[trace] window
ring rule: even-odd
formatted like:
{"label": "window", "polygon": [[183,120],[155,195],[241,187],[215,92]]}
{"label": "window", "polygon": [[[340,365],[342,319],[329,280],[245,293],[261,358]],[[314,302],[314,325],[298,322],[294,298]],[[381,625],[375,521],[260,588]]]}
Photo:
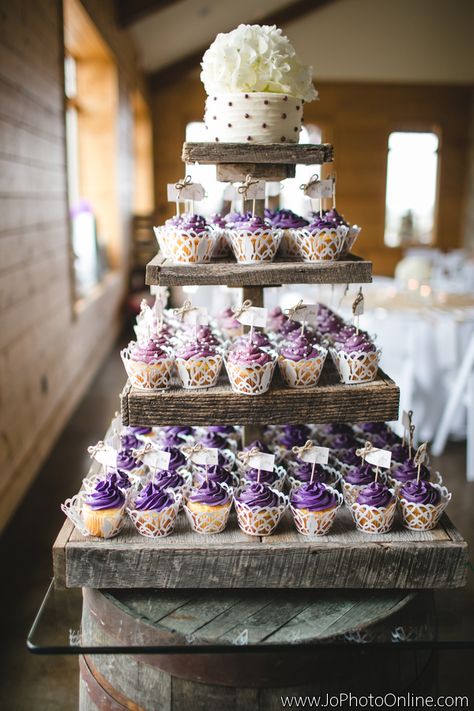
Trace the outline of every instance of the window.
{"label": "window", "polygon": [[86,296],[91,289],[100,282],[106,271],[119,265],[121,257],[121,226],[119,217],[117,169],[118,138],[117,131],[118,97],[118,81],[116,64],[108,48],[78,0],[64,0],[65,61],[64,66],[66,117],[66,149],[74,279],[74,294],[77,300]]}
{"label": "window", "polygon": [[435,243],[435,222],[437,199],[438,148],[439,144],[438,136],[431,132],[395,132],[390,134],[388,144],[385,231],[385,244],[390,247],[417,245],[429,245]]}

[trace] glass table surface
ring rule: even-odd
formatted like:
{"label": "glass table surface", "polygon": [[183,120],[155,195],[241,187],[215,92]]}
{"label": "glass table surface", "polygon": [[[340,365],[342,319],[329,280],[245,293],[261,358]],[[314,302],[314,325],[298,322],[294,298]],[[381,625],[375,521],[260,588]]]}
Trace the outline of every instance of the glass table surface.
{"label": "glass table surface", "polygon": [[28,635],[27,644],[30,651],[37,654],[175,654],[271,652],[293,649],[316,649],[355,645],[386,648],[396,647],[455,649],[474,648],[474,621],[473,594],[470,588],[437,591],[365,590],[125,590],[56,589],[53,579]]}

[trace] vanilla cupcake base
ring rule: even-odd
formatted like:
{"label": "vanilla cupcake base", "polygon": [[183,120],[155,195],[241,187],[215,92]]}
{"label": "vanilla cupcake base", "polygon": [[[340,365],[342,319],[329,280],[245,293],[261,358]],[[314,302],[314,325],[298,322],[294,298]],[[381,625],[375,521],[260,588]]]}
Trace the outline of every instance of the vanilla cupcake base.
{"label": "vanilla cupcake base", "polygon": [[216,354],[209,356],[186,359],[178,357],[176,359],[176,363],[178,374],[182,384],[185,389],[195,389],[212,387],[216,384],[222,367],[223,360],[221,354]]}
{"label": "vanilla cupcake base", "polygon": [[280,372],[285,383],[291,388],[307,388],[316,386],[322,373],[327,354],[327,350],[323,348],[317,348],[319,354],[316,358],[304,359],[297,361],[293,361],[280,355],[278,361]]}
{"label": "vanilla cupcake base", "polygon": [[311,511],[307,509],[300,509],[290,506],[296,528],[301,535],[309,536],[313,535],[320,536],[328,533],[334,522],[338,510],[343,502],[343,497],[339,492],[329,486],[329,491],[337,497],[337,502],[334,507],[318,511]]}
{"label": "vanilla cupcake base", "polygon": [[399,497],[399,505],[402,517],[402,522],[405,527],[411,530],[415,530],[426,531],[434,529],[438,524],[443,513],[451,499],[452,495],[446,488],[434,483],[433,485],[440,494],[440,501],[436,504],[422,504],[406,501],[403,497]]}
{"label": "vanilla cupcake base", "polygon": [[237,230],[229,230],[228,234],[228,238],[237,262],[244,264],[248,264],[256,262],[270,262],[274,259],[282,238],[282,230],[267,228],[260,228],[254,231],[241,229]]}
{"label": "vanilla cupcake base", "polygon": [[292,230],[292,236],[297,246],[298,254],[304,262],[325,261],[334,261],[339,259],[344,250],[346,242],[346,237],[350,228],[341,225],[334,228],[326,228],[311,231],[305,228],[299,228]]}
{"label": "vanilla cupcake base", "polygon": [[357,529],[365,533],[374,534],[381,534],[386,533],[391,530],[396,512],[396,500],[394,499],[387,507],[375,507],[355,502],[351,505],[350,509],[354,520],[356,524]]}
{"label": "vanilla cupcake base", "polygon": [[276,489],[269,487],[278,497],[280,501],[280,505],[273,507],[257,508],[253,508],[242,502],[235,499],[235,505],[237,516],[237,521],[240,529],[245,533],[252,536],[267,536],[272,534],[281,519],[289,504],[288,497]]}
{"label": "vanilla cupcake base", "polygon": [[347,384],[353,384],[371,382],[376,379],[381,355],[381,350],[377,350],[368,352],[360,351],[349,353],[330,348],[330,353],[335,366],[338,372],[341,382]]}
{"label": "vanilla cupcake base", "polygon": [[233,391],[240,394],[253,396],[262,394],[268,391],[272,379],[276,364],[276,359],[263,365],[239,365],[226,360],[225,364],[231,386]]}
{"label": "vanilla cupcake base", "polygon": [[94,536],[102,538],[110,538],[115,536],[120,532],[124,525],[125,521],[125,511],[127,503],[127,494],[124,503],[122,507],[108,509],[94,510],[84,502],[88,494],[85,490],[81,490],[78,494],[67,500],[61,505],[61,509],[65,515],[69,518],[82,535],[87,536]]}

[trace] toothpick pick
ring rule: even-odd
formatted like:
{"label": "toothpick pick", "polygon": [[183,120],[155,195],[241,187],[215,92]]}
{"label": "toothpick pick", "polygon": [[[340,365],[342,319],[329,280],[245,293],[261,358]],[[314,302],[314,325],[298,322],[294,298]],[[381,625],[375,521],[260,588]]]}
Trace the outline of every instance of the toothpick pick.
{"label": "toothpick pick", "polygon": [[310,485],[312,485],[314,481],[314,478],[316,466],[316,462],[313,462],[312,465],[310,483]]}

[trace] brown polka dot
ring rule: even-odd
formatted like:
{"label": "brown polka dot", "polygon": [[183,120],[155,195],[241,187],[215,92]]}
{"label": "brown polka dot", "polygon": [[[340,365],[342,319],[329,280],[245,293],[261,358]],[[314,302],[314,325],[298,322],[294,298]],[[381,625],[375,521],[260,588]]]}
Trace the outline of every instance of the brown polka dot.
{"label": "brown polka dot", "polygon": [[288,100],[288,96],[285,95],[283,98],[284,101],[287,101]]}
{"label": "brown polka dot", "polygon": [[286,119],[287,118],[287,114],[286,113],[282,113],[281,117],[282,119]]}
{"label": "brown polka dot", "polygon": [[215,139],[216,142],[219,142],[219,138],[217,136]]}
{"label": "brown polka dot", "polygon": [[286,137],[284,136],[281,137],[281,142],[285,142],[286,141]]}
{"label": "brown polka dot", "polygon": [[247,140],[250,141],[252,140],[252,137],[251,136],[247,136]]}
{"label": "brown polka dot", "polygon": [[298,127],[294,127],[294,131],[297,132],[298,132]]}
{"label": "brown polka dot", "polygon": [[230,123],[228,123],[228,127],[232,127],[232,124]]}
{"label": "brown polka dot", "polygon": [[268,105],[269,101],[268,103],[268,100],[264,100],[264,104],[267,105]]}
{"label": "brown polka dot", "polygon": [[300,107],[298,104],[296,107],[297,112],[299,109],[300,111]]}
{"label": "brown polka dot", "polygon": [[250,97],[248,96],[250,95],[246,94],[245,93],[244,98],[248,99]]}
{"label": "brown polka dot", "polygon": [[262,125],[263,128],[266,128],[267,126],[266,122],[265,124],[264,122]]}
{"label": "brown polka dot", "polygon": [[249,118],[249,114],[247,113],[245,113],[244,116],[245,118]]}
{"label": "brown polka dot", "polygon": [[228,104],[230,106],[232,106],[233,105],[231,101],[229,101]]}
{"label": "brown polka dot", "polygon": [[217,117],[215,116],[213,116],[213,120],[217,120]]}
{"label": "brown polka dot", "polygon": [[215,97],[214,95],[213,100],[216,101],[217,99],[216,95]]}

